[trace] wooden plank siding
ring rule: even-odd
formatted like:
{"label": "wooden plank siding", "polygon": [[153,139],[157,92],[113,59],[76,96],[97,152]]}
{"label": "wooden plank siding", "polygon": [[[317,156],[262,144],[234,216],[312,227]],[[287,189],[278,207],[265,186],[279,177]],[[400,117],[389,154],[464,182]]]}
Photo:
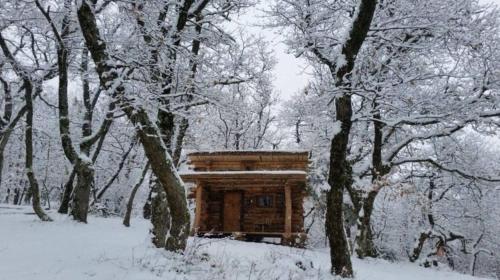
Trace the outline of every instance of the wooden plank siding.
{"label": "wooden plank siding", "polygon": [[[285,198],[284,187],[278,188],[252,190],[242,191],[242,210],[241,215],[242,217],[241,232],[284,232],[285,228],[285,208],[284,201],[280,204],[280,198]],[[232,190],[225,191],[221,191],[216,187],[205,187],[205,193],[209,195],[204,196],[204,203],[207,207],[201,208],[205,211],[200,215],[204,222],[200,222],[200,231],[207,232],[224,232],[223,224],[224,218],[224,192],[232,192]],[[291,197],[291,207],[292,211],[291,222],[291,232],[303,232],[303,200],[304,196],[301,192],[301,186],[291,186],[291,193],[297,194]],[[269,195],[273,197],[273,203],[272,207],[262,208],[264,207],[258,207],[257,202],[258,196]]]}

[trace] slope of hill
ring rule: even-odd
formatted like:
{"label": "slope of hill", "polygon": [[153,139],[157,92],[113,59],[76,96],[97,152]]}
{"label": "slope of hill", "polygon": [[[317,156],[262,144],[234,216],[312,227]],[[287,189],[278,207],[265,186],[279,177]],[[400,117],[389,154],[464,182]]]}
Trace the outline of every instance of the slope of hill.
{"label": "slope of hill", "polygon": [[[92,217],[88,224],[75,223],[69,217],[50,212],[55,222],[47,223],[40,222],[32,213],[31,208],[6,205],[0,205],[0,280],[68,280],[98,279],[107,280],[192,279],[321,279],[334,279],[329,273],[329,256],[327,250],[296,249],[277,245],[243,242],[225,239],[212,239],[190,238],[189,247],[183,255],[172,254],[160,249],[155,249],[150,245],[148,233],[148,222],[141,219],[134,219],[130,228],[122,226],[121,219]],[[477,278],[452,272],[427,269],[408,263],[391,263],[381,260],[354,260],[356,279],[383,280],[401,279],[472,280]]]}

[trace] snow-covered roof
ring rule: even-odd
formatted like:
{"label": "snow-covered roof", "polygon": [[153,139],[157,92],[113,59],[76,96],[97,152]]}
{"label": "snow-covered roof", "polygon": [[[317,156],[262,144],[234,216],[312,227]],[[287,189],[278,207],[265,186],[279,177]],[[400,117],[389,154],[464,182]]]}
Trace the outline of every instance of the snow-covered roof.
{"label": "snow-covered roof", "polygon": [[187,153],[190,163],[211,161],[218,162],[224,161],[225,162],[247,161],[258,162],[302,162],[307,164],[309,157],[309,153],[306,151],[300,151],[296,150],[292,151],[274,150],[258,150],[253,151],[247,150],[233,150],[229,151],[199,151]]}
{"label": "snow-covered roof", "polygon": [[281,155],[298,155],[296,154],[304,155],[308,155],[308,151],[304,150],[216,150],[214,151],[194,151],[186,153],[189,156],[214,156],[237,155]]}
{"label": "snow-covered roof", "polygon": [[252,171],[188,171],[180,173],[178,174],[182,176],[195,175],[273,175],[271,174],[278,175],[306,175],[308,174],[304,171],[296,170],[275,170],[271,171],[265,170],[256,170]]}
{"label": "snow-covered roof", "polygon": [[248,149],[250,150],[209,150],[201,151],[189,150],[185,153],[190,154],[195,154],[197,153],[204,154],[233,153],[308,153],[308,150],[268,150],[264,149],[260,150],[252,150]]}

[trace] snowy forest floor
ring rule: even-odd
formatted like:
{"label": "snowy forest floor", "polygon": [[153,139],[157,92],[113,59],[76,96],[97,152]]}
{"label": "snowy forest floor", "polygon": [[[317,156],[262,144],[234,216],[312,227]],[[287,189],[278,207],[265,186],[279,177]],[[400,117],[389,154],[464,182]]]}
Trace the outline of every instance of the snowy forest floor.
{"label": "snowy forest floor", "polygon": [[[327,249],[300,249],[268,244],[244,242],[225,239],[190,238],[188,248],[183,256],[172,254],[160,249],[155,249],[150,245],[148,232],[149,222],[138,218],[132,220],[131,228],[125,228],[121,223],[121,218],[109,218],[91,217],[88,224],[80,224],[72,221],[70,217],[50,211],[54,222],[48,223],[40,222],[28,207],[5,205],[0,204],[0,280],[53,280],[62,279],[66,280],[97,279],[105,280],[196,279],[334,279],[329,273],[329,255]],[[444,270],[426,269],[410,263],[392,263],[381,260],[354,260],[356,279],[383,280],[401,279],[470,280],[477,278]]]}

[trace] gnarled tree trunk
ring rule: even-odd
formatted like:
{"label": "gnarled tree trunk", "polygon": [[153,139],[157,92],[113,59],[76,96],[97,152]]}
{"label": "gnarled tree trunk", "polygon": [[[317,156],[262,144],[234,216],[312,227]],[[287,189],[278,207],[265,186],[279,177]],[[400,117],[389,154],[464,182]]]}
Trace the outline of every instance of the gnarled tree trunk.
{"label": "gnarled tree trunk", "polygon": [[153,226],[151,230],[152,238],[152,243],[158,248],[164,248],[166,245],[166,237],[170,228],[170,218],[168,206],[167,195],[160,184],[157,182],[153,182],[153,191],[151,203],[151,222]]}
{"label": "gnarled tree trunk", "polygon": [[71,204],[71,210],[70,214],[75,220],[86,223],[87,222],[87,218],[89,206],[90,196],[91,187],[93,183],[94,175],[93,163],[91,161],[87,161],[79,160],[75,166],[76,172],[76,185],[74,189]]}
{"label": "gnarled tree trunk", "polygon": [[340,130],[333,138],[331,142],[329,175],[328,180],[331,187],[328,193],[327,201],[326,224],[326,229],[330,247],[330,253],[333,273],[342,277],[352,277],[353,273],[348,242],[345,234],[343,213],[342,209],[344,188],[346,184],[351,176],[346,168],[347,150],[352,123],[351,116],[352,118],[351,84],[348,80],[348,74],[353,70],[356,57],[367,35],[376,7],[377,0],[361,0],[356,17],[354,18],[348,38],[342,47],[342,54],[345,58],[345,63],[342,65],[337,65],[330,62],[329,66],[330,70],[336,81],[336,87],[342,91],[341,95],[337,97],[335,103],[336,119],[340,126]]}
{"label": "gnarled tree trunk", "polygon": [[116,75],[120,70],[114,69],[107,51],[106,42],[101,38],[92,9],[87,2],[82,1],[77,11],[79,23],[88,49],[96,66],[96,70],[99,76],[101,87],[106,90],[114,89],[111,93],[123,111],[134,126],[145,153],[151,165],[151,168],[161,184],[166,194],[171,216],[171,226],[165,248],[172,251],[184,250],[186,246],[186,242],[189,232],[190,222],[185,191],[183,184],[178,175],[172,160],[166,149],[159,132],[156,127],[151,121],[146,111],[139,102],[135,102],[128,97],[125,97],[125,90],[124,86],[120,84],[120,78]]}
{"label": "gnarled tree trunk", "polygon": [[328,181],[331,187],[327,194],[326,229],[328,239],[330,247],[330,252],[332,267],[332,273],[345,277],[352,277],[353,275],[349,246],[347,240],[344,227],[343,208],[343,197],[344,187],[349,175],[346,172],[345,166],[347,147],[351,125],[351,120],[352,112],[350,96],[344,96],[336,100],[337,120],[341,120],[341,131],[335,135],[331,142],[330,159],[330,165]]}
{"label": "gnarled tree trunk", "polygon": [[356,236],[356,245],[355,249],[356,253],[359,258],[372,257],[376,257],[378,254],[373,241],[373,233],[371,225],[371,216],[373,211],[375,199],[378,193],[377,191],[370,191],[367,196],[368,197],[363,198],[362,206],[362,210],[359,214],[358,220],[357,227],[358,232]]}
{"label": "gnarled tree trunk", "polygon": [[26,161],[25,165],[28,179],[32,196],[32,206],[34,211],[39,218],[43,221],[53,221],[42,209],[40,201],[40,197],[39,186],[34,173],[33,166],[33,104],[32,95],[33,87],[30,80],[26,79],[26,77],[24,82],[25,94],[25,99],[28,110],[26,116],[25,141],[26,152],[25,150]]}

